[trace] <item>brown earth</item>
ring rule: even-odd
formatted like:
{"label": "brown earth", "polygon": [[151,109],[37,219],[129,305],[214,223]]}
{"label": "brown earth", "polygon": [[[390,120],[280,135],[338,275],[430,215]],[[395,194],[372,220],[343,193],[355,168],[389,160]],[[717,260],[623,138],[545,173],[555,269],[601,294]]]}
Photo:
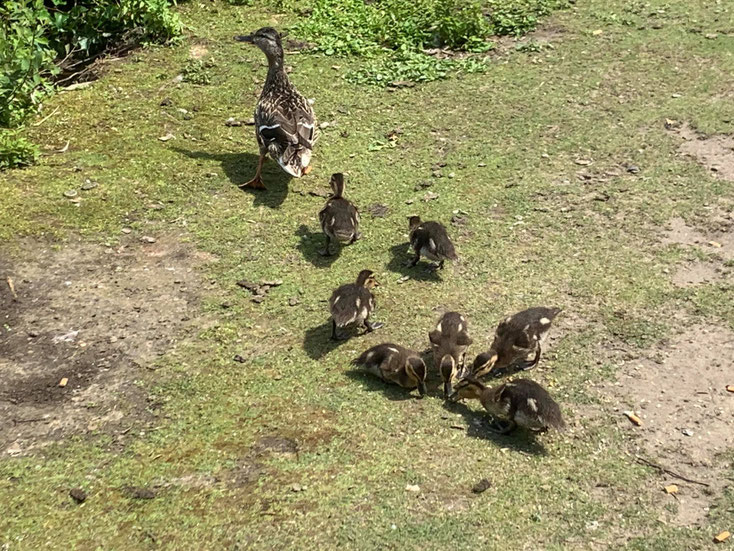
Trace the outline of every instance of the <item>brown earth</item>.
{"label": "brown earth", "polygon": [[[202,283],[196,267],[210,260],[172,236],[160,237],[152,244],[128,236],[120,246],[112,248],[82,242],[66,243],[59,249],[48,243],[27,241],[19,255],[0,252],[0,375],[0,454],[19,455],[48,442],[73,434],[101,429],[121,436],[154,418],[157,405],[150,400],[139,380],[152,375],[156,358],[185,337],[200,298]],[[12,280],[17,296],[13,297],[6,279]],[[60,386],[61,379],[67,379],[66,386]]]}

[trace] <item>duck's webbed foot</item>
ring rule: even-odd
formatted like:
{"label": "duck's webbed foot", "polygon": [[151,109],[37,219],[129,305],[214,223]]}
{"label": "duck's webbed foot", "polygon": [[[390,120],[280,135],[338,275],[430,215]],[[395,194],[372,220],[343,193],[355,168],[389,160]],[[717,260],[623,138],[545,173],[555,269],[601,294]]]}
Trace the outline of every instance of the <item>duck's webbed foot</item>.
{"label": "duck's webbed foot", "polygon": [[507,434],[511,432],[516,428],[517,424],[513,421],[507,421],[496,419],[492,419],[488,424],[488,429],[493,432],[497,434]]}
{"label": "duck's webbed foot", "polygon": [[370,322],[367,320],[365,320],[364,323],[365,328],[367,332],[372,332],[383,327],[385,323],[379,322]]}

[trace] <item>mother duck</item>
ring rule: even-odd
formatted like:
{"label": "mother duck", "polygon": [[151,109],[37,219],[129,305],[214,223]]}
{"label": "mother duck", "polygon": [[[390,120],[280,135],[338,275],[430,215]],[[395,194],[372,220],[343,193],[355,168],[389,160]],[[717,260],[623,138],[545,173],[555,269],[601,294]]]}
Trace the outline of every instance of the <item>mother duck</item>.
{"label": "mother duck", "polygon": [[251,180],[241,186],[257,189],[265,189],[261,176],[262,168],[268,154],[291,176],[298,178],[310,171],[309,166],[312,150],[315,140],[315,117],[311,105],[296,89],[290,82],[284,68],[284,54],[279,33],[271,27],[264,27],[249,35],[234,36],[235,40],[253,44],[260,48],[267,57],[269,67],[265,83],[254,113],[256,136],[259,145],[260,155],[255,175]]}

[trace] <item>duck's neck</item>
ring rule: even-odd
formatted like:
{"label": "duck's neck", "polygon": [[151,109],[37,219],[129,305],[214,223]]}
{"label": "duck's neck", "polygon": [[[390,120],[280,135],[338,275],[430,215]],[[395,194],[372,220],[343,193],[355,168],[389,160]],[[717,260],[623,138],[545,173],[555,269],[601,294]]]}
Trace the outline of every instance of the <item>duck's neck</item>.
{"label": "duck's neck", "polygon": [[284,68],[284,58],[282,53],[270,55],[266,53],[269,65],[266,81],[266,89],[269,84],[271,84],[282,81],[288,81]]}

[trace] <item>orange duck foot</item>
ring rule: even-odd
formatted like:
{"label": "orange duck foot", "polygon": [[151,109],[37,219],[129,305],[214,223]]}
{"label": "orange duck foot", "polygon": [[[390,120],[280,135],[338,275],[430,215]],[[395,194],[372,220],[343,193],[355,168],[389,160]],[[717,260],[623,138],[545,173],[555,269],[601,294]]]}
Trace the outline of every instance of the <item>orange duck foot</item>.
{"label": "orange duck foot", "polygon": [[239,186],[241,188],[247,188],[254,189],[265,190],[266,188],[262,181],[261,177],[256,177],[251,180]]}

